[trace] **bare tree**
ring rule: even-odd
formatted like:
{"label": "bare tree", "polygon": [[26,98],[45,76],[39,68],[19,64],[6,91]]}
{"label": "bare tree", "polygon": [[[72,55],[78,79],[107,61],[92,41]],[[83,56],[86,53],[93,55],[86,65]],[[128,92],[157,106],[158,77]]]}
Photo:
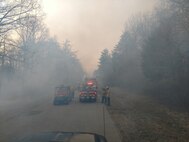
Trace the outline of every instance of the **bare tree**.
{"label": "bare tree", "polygon": [[[5,57],[11,62],[18,64],[15,62],[21,62],[24,53],[24,56],[26,52],[23,53],[23,49],[25,49],[31,45],[31,43],[35,43],[38,39],[38,41],[45,38],[44,33],[47,33],[47,30],[42,21],[43,13],[41,12],[40,5],[37,0],[30,0],[32,1],[24,0],[18,0],[14,1],[6,0],[1,0],[0,3],[0,37],[1,41],[0,46],[1,50],[0,48],[1,61],[3,65],[5,61]],[[11,36],[17,37],[16,40]]]}
{"label": "bare tree", "polygon": [[36,12],[40,7],[37,0],[18,0],[14,1],[6,0],[1,0],[0,3],[0,33],[1,35],[6,33],[11,30],[17,28],[22,21],[23,20],[27,17],[29,16],[27,15],[35,14]]}

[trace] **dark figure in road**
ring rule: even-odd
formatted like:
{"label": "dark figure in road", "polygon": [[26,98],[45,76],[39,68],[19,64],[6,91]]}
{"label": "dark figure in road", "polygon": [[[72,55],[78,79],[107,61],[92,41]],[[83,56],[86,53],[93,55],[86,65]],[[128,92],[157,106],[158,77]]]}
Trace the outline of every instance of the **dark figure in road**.
{"label": "dark figure in road", "polygon": [[106,90],[106,105],[110,106],[110,89],[107,85]]}
{"label": "dark figure in road", "polygon": [[102,103],[106,104],[106,88],[103,88],[102,97]]}

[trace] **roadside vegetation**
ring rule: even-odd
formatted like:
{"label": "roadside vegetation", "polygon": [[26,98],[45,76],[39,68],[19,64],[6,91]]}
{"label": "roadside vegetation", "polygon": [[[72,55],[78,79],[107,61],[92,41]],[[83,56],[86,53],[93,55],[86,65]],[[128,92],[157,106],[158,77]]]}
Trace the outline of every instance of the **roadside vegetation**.
{"label": "roadside vegetation", "polygon": [[132,16],[126,25],[125,29],[120,38],[120,40],[114,47],[113,51],[103,50],[99,62],[99,66],[95,73],[97,77],[103,85],[109,84],[108,85],[122,88],[142,94],[149,95],[160,102],[177,109],[179,108],[188,111],[189,105],[189,86],[188,88],[189,80],[189,31],[189,10],[188,12],[189,2],[186,0],[166,0],[159,2],[158,6],[150,13],[143,15]]}
{"label": "roadside vegetation", "polygon": [[120,132],[123,142],[188,142],[189,138],[189,86],[188,88],[189,80],[189,1],[185,0],[165,0],[160,2],[156,8],[150,13],[143,15],[132,16],[130,20],[126,25],[125,29],[120,38],[120,40],[114,47],[113,51],[109,51],[106,49],[102,50],[98,68],[95,73],[102,86],[109,85],[112,89],[111,102],[112,106],[107,108],[108,109]]}
{"label": "roadside vegetation", "polygon": [[122,142],[188,142],[189,137],[188,132],[189,134],[189,114],[185,112],[179,112],[172,109],[168,108],[164,105],[160,105],[157,101],[148,96],[139,94],[134,94],[125,90],[119,89],[114,87],[112,90],[113,95],[112,96],[112,106],[108,108],[108,112],[109,111],[121,135]]}

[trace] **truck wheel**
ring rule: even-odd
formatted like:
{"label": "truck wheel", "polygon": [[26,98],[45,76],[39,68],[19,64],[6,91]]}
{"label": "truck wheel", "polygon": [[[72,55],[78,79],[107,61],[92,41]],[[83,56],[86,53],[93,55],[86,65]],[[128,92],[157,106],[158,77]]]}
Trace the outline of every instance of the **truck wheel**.
{"label": "truck wheel", "polygon": [[84,101],[81,99],[78,100],[82,103]]}
{"label": "truck wheel", "polygon": [[58,105],[59,103],[57,101],[53,101],[53,105]]}
{"label": "truck wheel", "polygon": [[64,103],[67,105],[68,105],[70,101],[68,100]]}
{"label": "truck wheel", "polygon": [[96,102],[97,100],[95,98],[93,102]]}

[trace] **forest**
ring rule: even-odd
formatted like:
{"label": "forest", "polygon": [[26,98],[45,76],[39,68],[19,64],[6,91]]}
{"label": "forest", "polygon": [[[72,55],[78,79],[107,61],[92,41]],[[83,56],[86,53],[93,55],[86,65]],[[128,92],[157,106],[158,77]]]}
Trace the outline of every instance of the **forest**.
{"label": "forest", "polygon": [[[72,50],[71,42],[67,40],[63,39],[63,43],[58,42],[57,37],[51,37],[48,29],[44,22],[45,14],[42,9],[41,5],[38,0],[20,0],[16,1],[2,0],[0,3],[1,10],[0,8],[0,95],[13,94],[17,94],[21,93],[17,90],[23,90],[23,88],[32,88],[32,90],[44,90],[45,85],[48,89],[48,86],[54,87],[63,83],[66,85],[74,85],[80,82],[84,74],[83,69],[76,55],[75,51]],[[73,68],[77,68],[77,70],[73,70]]]}
{"label": "forest", "polygon": [[113,87],[120,87],[130,91],[152,96],[161,102],[171,106],[189,108],[189,90],[188,86],[189,82],[189,21],[189,1],[185,0],[166,0],[158,3],[158,4],[152,13],[144,14],[139,14],[131,17],[127,23],[118,43],[117,43],[112,51],[105,49],[101,52],[98,68],[95,72],[95,74],[102,83],[102,85],[109,85]]}

